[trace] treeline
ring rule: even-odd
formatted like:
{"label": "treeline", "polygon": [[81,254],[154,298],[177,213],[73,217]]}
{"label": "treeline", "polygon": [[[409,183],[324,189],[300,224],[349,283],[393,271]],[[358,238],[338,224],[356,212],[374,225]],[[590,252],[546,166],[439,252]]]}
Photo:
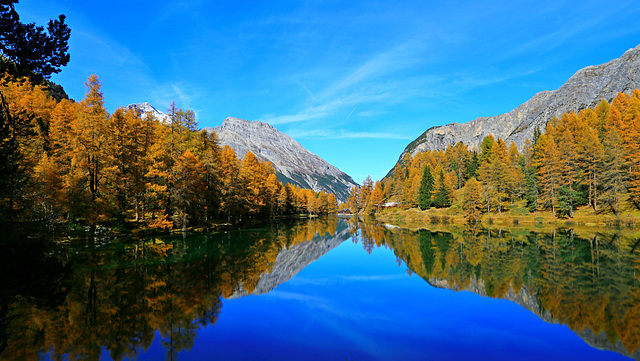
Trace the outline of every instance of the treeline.
{"label": "treeline", "polygon": [[249,151],[241,160],[229,146],[220,147],[215,132],[199,131],[194,113],[180,109],[172,102],[169,111],[169,120],[163,122],[150,115],[143,116],[132,109],[119,108],[111,115],[106,111],[100,81],[96,75],[89,76],[85,98],[80,102],[52,99],[44,88],[32,84],[29,80],[12,78],[6,75],[0,84],[1,105],[0,115],[0,219],[66,221],[88,225],[121,223],[127,221],[147,221],[151,227],[166,228],[206,225],[216,220],[235,222],[248,218],[300,213],[318,214],[336,212],[337,203],[334,195],[280,183],[271,164],[260,160]]}
{"label": "treeline", "polygon": [[496,140],[490,135],[482,141],[478,150],[471,150],[462,142],[443,151],[429,151],[407,156],[397,164],[391,175],[380,184],[383,199],[395,201],[406,207],[418,207],[423,210],[432,207],[450,207],[457,200],[464,210],[468,219],[478,220],[482,213],[501,213],[509,210],[516,201],[525,201],[528,211],[548,210],[558,217],[572,217],[577,207],[589,205],[595,212],[619,214],[625,205],[640,210],[640,92],[636,89],[631,95],[620,93],[610,103],[604,100],[594,109],[587,109],[563,114],[560,118],[554,117],[542,132],[536,128],[533,140],[527,140],[521,151],[513,142],[509,146],[501,139]]}

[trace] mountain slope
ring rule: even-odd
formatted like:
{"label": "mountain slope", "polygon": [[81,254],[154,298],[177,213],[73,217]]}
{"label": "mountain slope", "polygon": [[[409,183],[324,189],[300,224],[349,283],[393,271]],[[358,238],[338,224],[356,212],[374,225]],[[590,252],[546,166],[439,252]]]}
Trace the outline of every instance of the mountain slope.
{"label": "mountain slope", "polygon": [[241,286],[228,299],[238,298],[248,296],[249,294],[258,295],[269,293],[280,285],[288,281],[294,277],[311,263],[317,260],[341,244],[351,236],[345,220],[339,220],[334,236],[330,237],[323,235],[315,234],[312,240],[300,243],[281,250],[276,259],[275,263],[271,269],[261,275],[253,291],[249,293]]}
{"label": "mountain slope", "polygon": [[539,127],[543,131],[545,124],[555,116],[559,117],[564,113],[594,107],[603,99],[610,101],[620,92],[630,92],[640,87],[640,45],[624,53],[621,57],[604,64],[584,68],[575,73],[563,86],[553,91],[542,91],[518,107],[507,113],[491,117],[481,117],[467,123],[456,123],[430,128],[406,147],[400,158],[401,160],[407,154],[414,155],[419,152],[429,150],[443,150],[448,145],[452,146],[461,141],[471,148],[477,147],[485,136],[492,134],[495,138],[505,139],[507,144],[514,142],[521,150],[527,138],[531,139],[535,128]]}
{"label": "mountain slope", "polygon": [[[206,131],[215,131],[220,141],[220,146],[229,145],[236,153],[238,157],[243,158],[249,150],[259,158],[271,162],[274,166],[277,177],[281,182],[294,184],[304,188],[333,193],[340,202],[346,202],[350,188],[357,185],[351,177],[313,153],[309,151],[291,137],[279,131],[269,124],[256,121],[249,121],[231,117],[224,120],[222,125],[215,128],[206,127]],[[169,123],[169,116],[146,102],[137,104],[130,104],[125,108],[139,110],[143,114],[151,113],[162,122]]]}
{"label": "mountain slope", "polygon": [[243,157],[249,150],[259,158],[269,161],[274,165],[278,179],[283,182],[294,184],[317,191],[324,191],[334,193],[337,199],[342,202],[346,202],[350,188],[356,185],[352,178],[305,148],[291,137],[279,131],[269,124],[256,121],[251,121],[234,118],[226,118],[222,125],[213,129],[218,136],[221,145],[229,145],[236,152],[239,157]]}

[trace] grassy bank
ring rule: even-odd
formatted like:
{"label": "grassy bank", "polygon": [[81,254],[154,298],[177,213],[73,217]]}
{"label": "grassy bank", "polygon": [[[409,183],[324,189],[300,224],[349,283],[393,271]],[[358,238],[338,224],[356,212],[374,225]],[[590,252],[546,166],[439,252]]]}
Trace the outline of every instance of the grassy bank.
{"label": "grassy bank", "polygon": [[[554,216],[551,212],[545,211],[529,212],[525,207],[524,201],[512,204],[507,211],[501,214],[487,213],[483,214],[479,224],[484,227],[496,226],[507,227],[565,228],[629,228],[640,229],[640,211],[625,208],[619,217],[612,214],[598,214],[589,207],[582,207],[576,210],[574,217],[561,219]],[[456,202],[452,207],[439,209],[432,208],[424,211],[415,208],[409,209],[394,208],[386,209],[375,215],[377,220],[409,229],[418,229],[429,228],[438,225],[445,225],[466,226],[468,223],[460,204]]]}

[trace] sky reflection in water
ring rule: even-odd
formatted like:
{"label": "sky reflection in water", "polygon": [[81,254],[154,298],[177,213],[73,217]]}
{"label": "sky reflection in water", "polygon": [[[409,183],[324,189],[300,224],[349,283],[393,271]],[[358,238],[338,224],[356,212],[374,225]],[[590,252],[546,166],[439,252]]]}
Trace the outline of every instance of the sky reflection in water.
{"label": "sky reflection in water", "polygon": [[628,358],[610,351],[600,351],[589,346],[566,326],[549,324],[511,301],[487,298],[468,292],[456,292],[432,287],[415,274],[409,278],[404,263],[399,267],[392,251],[386,248],[376,248],[369,256],[360,245],[348,240],[306,268],[292,279],[268,294],[224,301],[218,323],[199,332],[195,347],[180,354],[180,360],[195,360],[210,357],[239,360],[302,360],[426,360],[542,360],[624,360]]}
{"label": "sky reflection in water", "polygon": [[[356,244],[351,240],[356,226],[334,218],[312,220],[251,230],[164,239],[144,239],[68,246],[21,238],[14,242],[0,242],[0,266],[8,277],[0,278],[0,341],[0,360],[35,359],[45,351],[44,359],[56,359],[55,351],[65,357],[93,360],[114,358],[202,360],[536,360],[625,360],[627,356],[591,347],[566,325],[546,323],[535,312],[579,328],[588,324],[633,350],[639,343],[637,316],[640,293],[638,242],[634,237],[593,233],[582,238],[567,230],[536,234],[523,229],[493,233],[482,230],[456,229],[452,233],[412,232],[386,229],[380,225],[360,223]],[[532,302],[521,305],[506,299],[515,287]],[[471,288],[475,292],[457,292],[432,286]],[[241,297],[244,291],[260,294]]]}

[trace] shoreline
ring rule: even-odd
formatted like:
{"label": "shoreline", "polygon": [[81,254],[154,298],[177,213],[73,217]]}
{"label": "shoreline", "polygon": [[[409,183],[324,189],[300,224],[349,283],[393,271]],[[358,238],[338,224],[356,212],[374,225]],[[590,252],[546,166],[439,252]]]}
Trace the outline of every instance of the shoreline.
{"label": "shoreline", "polygon": [[441,209],[431,209],[422,211],[415,208],[405,209],[385,209],[374,215],[376,220],[392,225],[411,230],[438,228],[437,226],[470,227],[477,226],[483,228],[491,228],[496,226],[508,228],[527,228],[541,230],[545,229],[574,228],[596,231],[605,228],[609,230],[619,230],[640,231],[640,217],[634,214],[627,214],[617,217],[610,214],[587,214],[590,212],[582,209],[572,218],[559,219],[548,212],[538,212],[526,214],[516,214],[508,212],[501,214],[483,214],[478,223],[467,222],[464,215],[447,208]]}

